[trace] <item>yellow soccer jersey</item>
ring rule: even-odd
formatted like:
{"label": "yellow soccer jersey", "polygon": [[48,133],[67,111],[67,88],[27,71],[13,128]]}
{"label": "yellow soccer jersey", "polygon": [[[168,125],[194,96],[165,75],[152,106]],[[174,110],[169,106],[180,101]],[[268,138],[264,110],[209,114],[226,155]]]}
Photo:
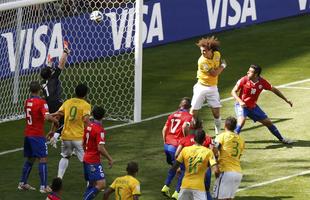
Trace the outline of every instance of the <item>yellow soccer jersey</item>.
{"label": "yellow soccer jersey", "polygon": [[62,136],[61,136],[63,140],[82,140],[84,132],[84,126],[83,117],[87,115],[90,115],[91,109],[91,105],[84,100],[79,98],[71,98],[63,103],[63,105],[58,110],[64,113],[64,127],[62,132]]}
{"label": "yellow soccer jersey", "polygon": [[115,196],[116,200],[133,200],[133,195],[141,195],[140,188],[140,183],[137,179],[132,176],[128,175],[120,177],[119,177],[114,180],[110,187],[115,190]]}
{"label": "yellow soccer jersey", "polygon": [[222,133],[216,137],[215,141],[220,144],[219,157],[218,163],[221,172],[232,171],[237,172],[241,172],[240,159],[241,155],[243,152],[245,145],[245,143],[243,139],[237,134],[233,132],[227,131]]}
{"label": "yellow soccer jersey", "polygon": [[185,167],[185,174],[183,179],[182,182],[181,188],[188,189],[193,189],[203,191],[205,191],[204,179],[206,171],[209,166],[212,166],[216,163],[213,152],[209,149],[203,146],[202,146],[195,145],[183,148],[180,154],[177,159],[178,162],[183,163],[184,163]]}
{"label": "yellow soccer jersey", "polygon": [[199,58],[198,63],[198,67],[197,74],[198,82],[204,85],[209,86],[216,86],[218,82],[218,76],[215,77],[210,75],[209,72],[212,69],[217,69],[220,65],[220,61],[221,55],[219,51],[214,51],[213,55],[214,54],[212,59],[208,59],[202,56]]}

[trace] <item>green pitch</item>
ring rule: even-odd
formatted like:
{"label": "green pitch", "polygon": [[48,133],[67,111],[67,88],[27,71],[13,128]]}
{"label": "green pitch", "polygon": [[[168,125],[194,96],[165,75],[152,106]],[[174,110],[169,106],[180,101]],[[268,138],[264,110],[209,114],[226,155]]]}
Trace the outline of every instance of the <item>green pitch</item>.
{"label": "green pitch", "polygon": [[[260,99],[259,104],[274,122],[284,136],[296,140],[294,146],[285,146],[275,140],[265,127],[248,120],[242,134],[246,141],[246,149],[242,159],[242,163],[244,176],[240,187],[243,191],[238,192],[235,199],[240,200],[306,200],[310,198],[310,160],[309,109],[310,80],[305,82],[288,86],[280,89],[294,104],[293,109],[275,95],[268,92],[262,94]],[[301,16],[216,34],[222,42],[222,54],[229,65],[221,75],[219,87],[222,100],[230,96],[230,91],[237,80],[246,73],[248,66],[252,63],[260,64],[263,68],[263,76],[274,85],[281,85],[310,78],[310,47],[308,43],[310,38],[309,16]],[[180,97],[187,96],[192,97],[192,87],[195,83],[196,65],[200,50],[194,44],[199,38],[192,39],[144,50],[143,83],[143,119],[176,110]],[[163,200],[160,191],[166,177],[168,166],[165,161],[161,131],[167,116],[136,124],[108,130],[107,141],[109,151],[115,161],[112,169],[106,168],[106,161],[103,161],[108,184],[117,176],[125,174],[126,162],[133,160],[139,162],[140,171],[138,175],[143,195],[140,199],[147,200]],[[0,200],[25,199],[44,199],[45,195],[41,195],[38,191],[28,192],[16,191],[23,163],[22,150],[17,152],[0,155],[0,163],[1,178],[0,185]],[[63,199],[80,199],[86,186],[83,177],[83,168],[76,158],[72,158],[64,178],[64,190]],[[0,153],[5,151],[22,147],[23,143],[23,136],[24,120],[0,124],[1,135],[0,146]],[[50,180],[57,175],[60,148],[56,149],[50,147],[48,167]],[[208,133],[213,134],[213,120],[208,108],[203,108],[201,115]],[[234,115],[233,100],[223,101],[222,118]],[[38,188],[39,181],[37,165],[34,165],[28,182]],[[96,199],[102,199],[101,192]],[[107,122],[106,128],[113,123]]]}

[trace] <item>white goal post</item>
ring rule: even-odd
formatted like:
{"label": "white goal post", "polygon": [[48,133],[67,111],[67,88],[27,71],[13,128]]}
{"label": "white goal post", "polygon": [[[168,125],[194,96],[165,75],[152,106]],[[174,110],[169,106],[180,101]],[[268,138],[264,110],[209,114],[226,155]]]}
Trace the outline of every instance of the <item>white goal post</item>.
{"label": "white goal post", "polygon": [[[23,106],[24,100],[29,96],[28,87],[29,83],[34,80],[40,81],[40,69],[46,66],[48,56],[50,54],[57,66],[63,50],[63,40],[68,41],[71,52],[67,64],[60,77],[63,89],[62,96],[64,100],[73,97],[75,86],[80,83],[85,83],[91,88],[87,100],[93,105],[101,105],[107,110],[106,119],[137,122],[141,121],[142,89],[142,49],[143,0],[95,0],[83,1],[61,0],[0,0],[0,122],[19,119],[24,117]],[[97,24],[89,19],[89,15],[94,10],[100,10],[104,16],[104,20]]]}

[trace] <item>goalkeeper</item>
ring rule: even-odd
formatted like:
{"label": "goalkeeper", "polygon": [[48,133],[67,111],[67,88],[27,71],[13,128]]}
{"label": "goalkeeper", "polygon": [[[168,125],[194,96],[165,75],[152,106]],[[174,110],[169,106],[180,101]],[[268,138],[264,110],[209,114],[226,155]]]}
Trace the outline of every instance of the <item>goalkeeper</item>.
{"label": "goalkeeper", "polygon": [[[58,66],[54,66],[52,60],[48,54],[48,65],[41,70],[40,74],[42,78],[41,86],[43,95],[49,107],[50,113],[54,113],[55,112],[59,109],[63,102],[62,97],[61,99],[62,90],[61,83],[59,79],[59,77],[66,64],[68,55],[69,55],[70,51],[68,47],[68,42],[64,40],[64,49]],[[63,126],[64,120],[62,116],[59,121],[59,126],[57,130],[56,131],[56,127],[53,123],[51,129],[48,135],[48,139],[51,139],[51,145],[53,145],[56,149],[56,144],[57,140],[61,133]]]}

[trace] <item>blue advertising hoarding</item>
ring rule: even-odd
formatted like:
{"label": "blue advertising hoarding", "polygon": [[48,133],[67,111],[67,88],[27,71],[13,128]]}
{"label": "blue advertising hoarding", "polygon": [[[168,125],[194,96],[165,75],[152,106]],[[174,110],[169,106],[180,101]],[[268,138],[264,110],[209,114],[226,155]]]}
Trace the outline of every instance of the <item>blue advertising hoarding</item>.
{"label": "blue advertising hoarding", "polygon": [[[210,34],[214,32],[237,28],[250,25],[287,17],[309,13],[310,9],[310,0],[262,0],[196,0],[192,1],[184,0],[152,0],[146,2],[143,8],[143,15],[144,17],[142,38],[144,47],[151,47],[197,36]],[[49,54],[58,61],[62,52],[63,46],[62,42],[64,39],[69,41],[72,53],[68,60],[69,64],[96,59],[107,56],[117,55],[127,51],[131,51],[134,43],[134,7],[125,8],[105,9],[101,10],[104,15],[104,19],[101,23],[97,24],[89,19],[89,13],[87,13],[38,24],[24,25],[20,34],[20,47],[21,51],[20,60],[20,65],[21,73],[26,73],[30,70],[35,70],[45,65],[47,55]],[[15,53],[16,37],[15,30],[1,29],[0,34],[1,57],[0,60],[0,78],[8,77],[14,74],[15,66]]]}

